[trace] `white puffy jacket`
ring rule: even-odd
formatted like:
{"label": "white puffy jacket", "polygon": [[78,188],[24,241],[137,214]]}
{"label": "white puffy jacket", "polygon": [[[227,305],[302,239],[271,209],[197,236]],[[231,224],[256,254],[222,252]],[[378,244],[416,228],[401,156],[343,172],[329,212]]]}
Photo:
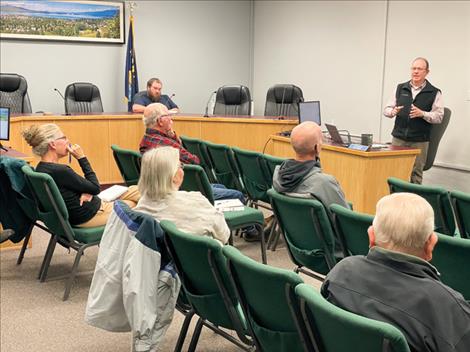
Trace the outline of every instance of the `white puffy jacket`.
{"label": "white puffy jacket", "polygon": [[85,320],[90,325],[113,332],[133,331],[133,351],[155,351],[171,322],[180,287],[180,281],[168,256],[163,240],[163,232],[158,223],[152,216],[133,211],[124,203],[116,201],[112,212],[106,226],[100,245],[99,253],[90,290],[86,309]]}

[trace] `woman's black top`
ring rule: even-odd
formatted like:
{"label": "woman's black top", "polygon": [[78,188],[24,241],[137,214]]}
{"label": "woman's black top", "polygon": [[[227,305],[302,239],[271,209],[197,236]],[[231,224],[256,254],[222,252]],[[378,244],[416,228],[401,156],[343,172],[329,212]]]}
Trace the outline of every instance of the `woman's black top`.
{"label": "woman's black top", "polygon": [[[73,225],[78,225],[89,221],[98,211],[101,205],[101,199],[95,195],[100,194],[100,185],[95,173],[86,157],[77,160],[85,176],[83,177],[77,174],[72,168],[67,165],[56,163],[45,162],[41,161],[36,167],[36,171],[49,174],[54,180],[63,198],[69,214],[69,222]],[[82,193],[87,193],[93,195],[91,202],[84,202],[80,207],[80,198]]]}

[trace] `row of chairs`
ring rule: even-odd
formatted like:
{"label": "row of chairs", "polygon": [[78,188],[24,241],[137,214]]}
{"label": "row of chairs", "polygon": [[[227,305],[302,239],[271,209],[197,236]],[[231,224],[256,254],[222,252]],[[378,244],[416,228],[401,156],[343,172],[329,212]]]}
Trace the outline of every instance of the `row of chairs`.
{"label": "row of chairs", "polygon": [[465,192],[455,191],[450,192],[441,187],[435,186],[429,186],[413,184],[396,178],[388,178],[388,184],[390,189],[390,193],[403,192],[415,193],[426,199],[430,203],[434,210],[435,218],[435,231],[452,236],[456,235],[456,228],[458,228],[458,234],[463,238],[470,239],[470,195],[463,193]]}
{"label": "row of chairs", "polygon": [[[304,101],[303,92],[299,87],[291,84],[278,84],[269,88],[267,92],[264,113],[265,116],[298,116],[298,103]],[[228,85],[220,87],[217,91],[215,103],[213,111],[214,115],[251,115],[251,105],[252,101],[250,91],[248,87],[241,85]]]}
{"label": "row of chairs", "polygon": [[[66,88],[64,96],[65,114],[76,113],[80,113],[103,112],[103,107],[100,92],[97,86],[91,83],[77,82],[69,84]],[[31,113],[32,109],[28,93],[28,85],[26,80],[22,75],[7,73],[0,73],[0,106],[5,107],[9,107],[12,113]]]}
{"label": "row of chairs", "polygon": [[[188,150],[200,158],[201,165],[185,165],[185,175],[181,189],[188,191],[200,191],[214,205],[214,200],[210,183],[220,183],[229,188],[236,189],[248,195],[250,207],[245,207],[244,212],[226,212],[225,217],[229,228],[233,230],[241,228],[249,222],[258,227],[261,234],[261,243],[262,261],[266,264],[266,246],[263,231],[264,220],[262,212],[257,209],[260,200],[269,205],[269,199],[266,192],[272,185],[272,177],[275,166],[280,164],[284,159],[236,148],[231,148],[226,145],[210,143],[197,139],[186,137],[182,137],[184,145]],[[121,148],[112,144],[113,156],[125,182],[128,186],[137,184],[140,174],[140,168],[141,156],[139,152]]]}
{"label": "row of chairs", "polygon": [[[98,113],[103,112],[103,107],[99,88],[95,85],[91,83],[79,82],[75,82],[66,87],[64,96],[65,114],[76,113]],[[298,103],[304,101],[302,90],[297,86],[290,84],[280,84],[270,87],[267,93],[264,116],[298,116]],[[12,113],[31,113],[32,109],[28,93],[28,85],[26,79],[21,75],[9,73],[0,73],[0,105],[4,107],[10,107]],[[251,95],[248,87],[241,85],[226,85],[221,87],[217,91],[213,114],[217,115],[251,115]]]}
{"label": "row of chairs", "polygon": [[[405,338],[398,329],[389,324],[368,319],[343,310],[331,304],[311,287],[305,284],[300,276],[290,271],[261,264],[245,256],[232,246],[221,247],[215,240],[182,232],[171,222],[162,221],[161,225],[165,232],[165,242],[171,254],[182,283],[182,288],[178,309],[186,314],[176,346],[175,351],[181,351],[191,320],[195,314],[199,317],[192,336],[189,351],[195,351],[203,325],[214,331],[246,351],[350,351],[351,346],[361,346],[361,351],[385,351],[387,345],[394,351],[410,351]],[[236,337],[226,331],[227,329],[236,333]],[[180,307],[183,300],[184,308]]]}

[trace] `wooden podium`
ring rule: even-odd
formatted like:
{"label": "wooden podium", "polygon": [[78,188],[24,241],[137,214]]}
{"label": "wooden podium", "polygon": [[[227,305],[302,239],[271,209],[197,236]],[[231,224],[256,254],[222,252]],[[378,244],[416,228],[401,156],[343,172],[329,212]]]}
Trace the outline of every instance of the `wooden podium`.
{"label": "wooden podium", "polygon": [[[405,180],[409,180],[416,156],[421,152],[417,149],[411,149],[399,147],[391,147],[375,151],[359,151],[326,143],[322,147],[321,156],[321,164],[323,172],[335,176],[345,193],[346,199],[353,204],[354,210],[375,215],[375,207],[378,200],[389,193],[387,178],[396,177]],[[273,144],[273,155],[292,158],[294,155],[289,138],[280,136],[272,136]]]}

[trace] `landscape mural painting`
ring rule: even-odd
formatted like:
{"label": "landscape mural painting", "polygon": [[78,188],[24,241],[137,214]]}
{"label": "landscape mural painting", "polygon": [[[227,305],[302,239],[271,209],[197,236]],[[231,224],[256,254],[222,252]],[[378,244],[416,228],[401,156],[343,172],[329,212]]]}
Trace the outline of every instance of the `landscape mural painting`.
{"label": "landscape mural painting", "polygon": [[0,38],[51,40],[65,40],[110,43],[124,43],[124,9],[123,2],[93,1],[40,1],[36,0],[16,1],[1,0],[0,5]]}

